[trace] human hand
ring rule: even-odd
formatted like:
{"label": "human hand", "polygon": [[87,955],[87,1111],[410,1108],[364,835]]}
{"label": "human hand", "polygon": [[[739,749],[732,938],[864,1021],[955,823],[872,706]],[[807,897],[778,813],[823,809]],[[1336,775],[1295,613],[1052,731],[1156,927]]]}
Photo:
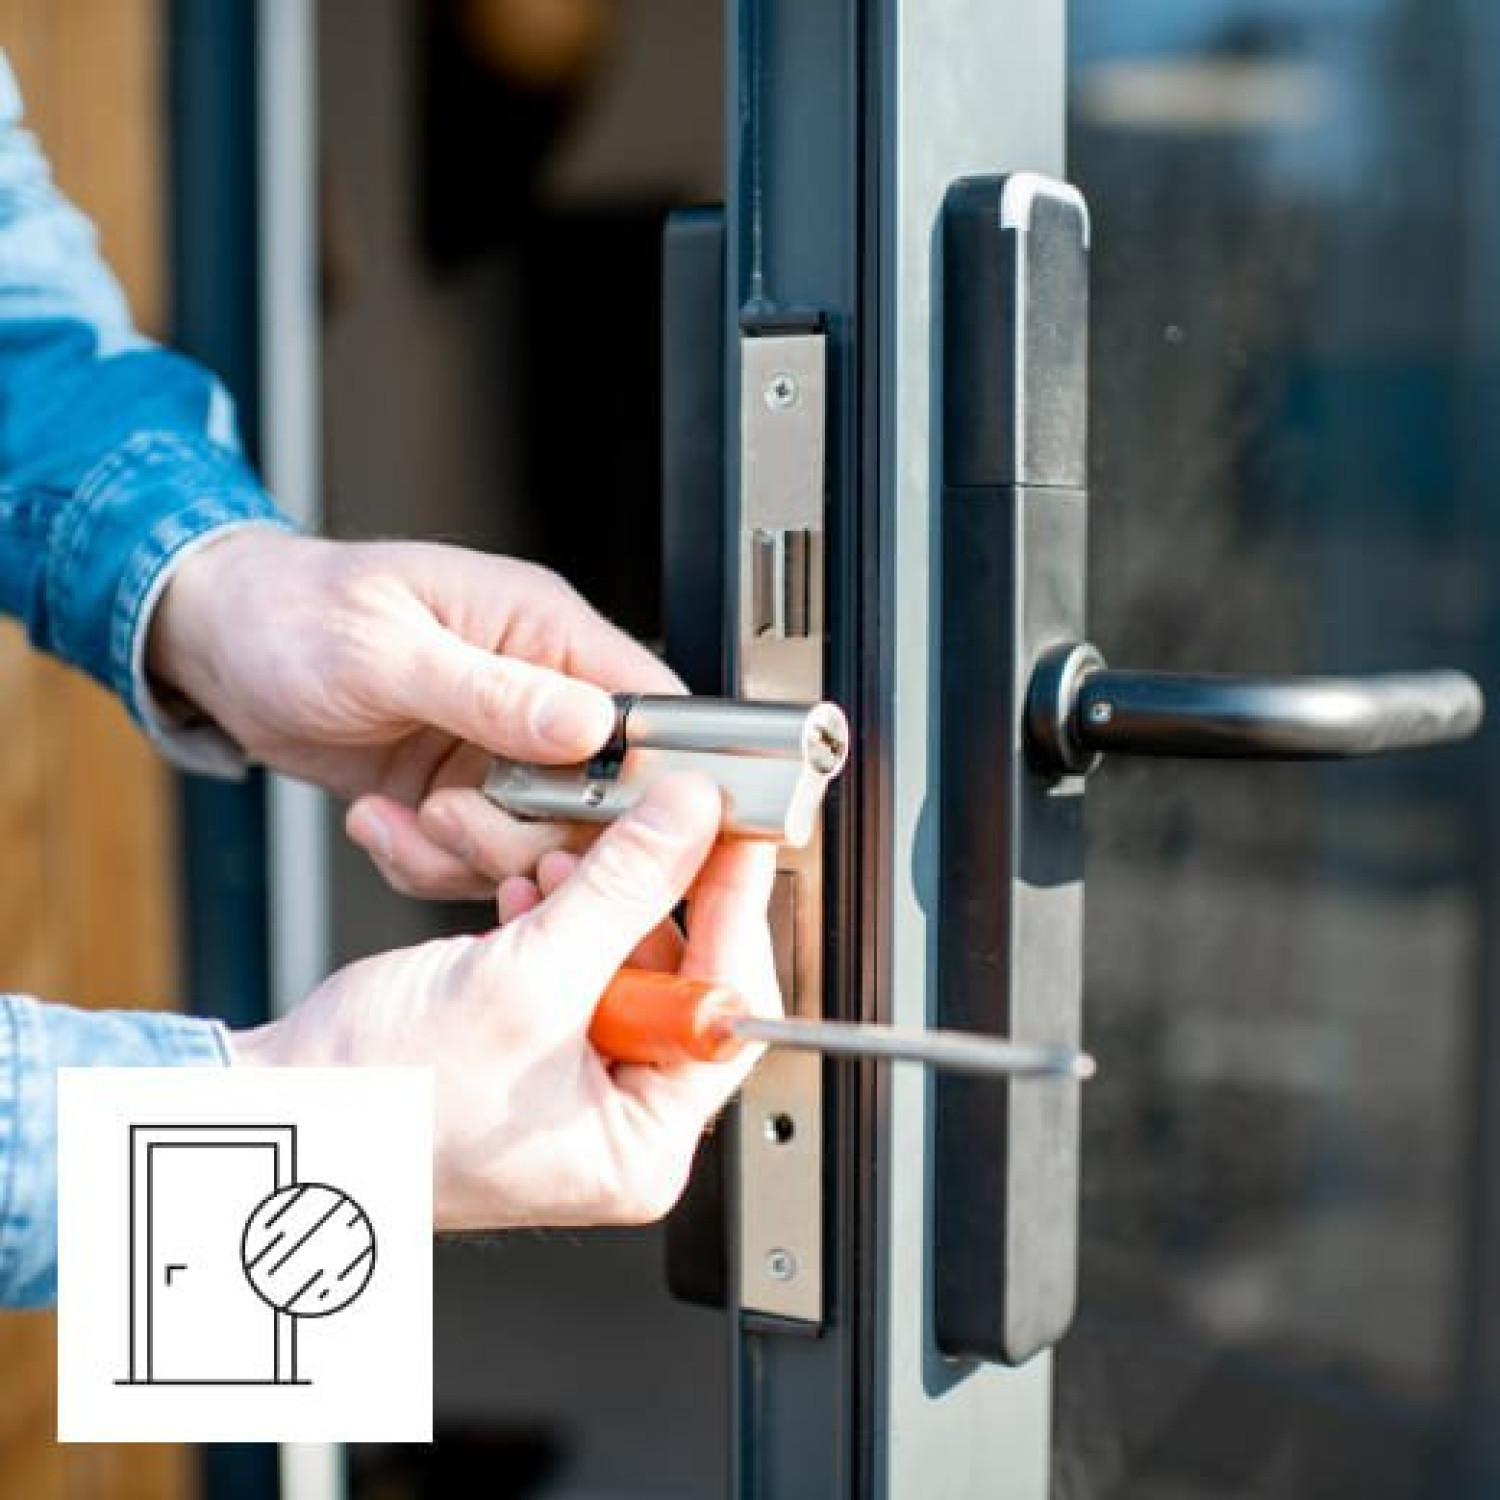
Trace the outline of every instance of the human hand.
{"label": "human hand", "polygon": [[[634,811],[608,828],[580,861],[559,852],[542,861],[539,888],[513,880],[502,893],[506,924],[490,935],[442,940],[365,960],[338,972],[287,1017],[231,1039],[236,1062],[247,1064],[429,1064],[435,1069],[434,1202],[438,1229],[641,1223],[663,1216],[681,1192],[702,1128],[743,1079],[758,1054],[753,1050],[729,1062],[660,1068],[612,1064],[595,1052],[586,1037],[595,1004],[621,965],[669,967],[697,978],[734,985],[761,1014],[781,1011],[766,913],[774,872],[774,850],[750,841],[714,844],[722,811],[718,791],[702,777],[674,776],[658,781]],[[669,914],[691,887],[685,941],[668,923]]]}
{"label": "human hand", "polygon": [[179,567],[155,613],[148,644],[152,677],[197,704],[257,760],[350,800],[345,827],[394,887],[410,894],[455,898],[491,896],[504,876],[533,868],[542,855],[581,836],[558,825],[513,821],[478,792],[490,753],[551,764],[583,761],[605,743],[614,723],[609,691],[676,692],[682,685],[660,661],[602,618],[558,576],[530,564],[447,546],[412,542],[336,543],[250,526],[208,544]]}

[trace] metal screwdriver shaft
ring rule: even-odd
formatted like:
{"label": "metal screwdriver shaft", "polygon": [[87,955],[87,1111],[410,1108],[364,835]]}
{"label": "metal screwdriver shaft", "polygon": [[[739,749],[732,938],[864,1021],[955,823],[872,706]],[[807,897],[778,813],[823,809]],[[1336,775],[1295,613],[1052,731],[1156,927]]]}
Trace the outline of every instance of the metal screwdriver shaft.
{"label": "metal screwdriver shaft", "polygon": [[912,1062],[947,1071],[987,1076],[1089,1079],[1097,1068],[1092,1056],[1072,1048],[1013,1042],[953,1031],[838,1022],[742,1017],[722,1023],[739,1038],[779,1047],[817,1051],[828,1055]]}
{"label": "metal screwdriver shaft", "polygon": [[614,977],[597,1006],[590,1029],[590,1039],[602,1055],[619,1062],[659,1065],[727,1060],[752,1042],[840,1056],[914,1062],[934,1068],[990,1077],[1083,1080],[1095,1072],[1093,1057],[1067,1046],[1016,1042],[963,1032],[807,1019],[765,1017],[751,1013],[743,997],[731,987],[684,976],[625,968]]}

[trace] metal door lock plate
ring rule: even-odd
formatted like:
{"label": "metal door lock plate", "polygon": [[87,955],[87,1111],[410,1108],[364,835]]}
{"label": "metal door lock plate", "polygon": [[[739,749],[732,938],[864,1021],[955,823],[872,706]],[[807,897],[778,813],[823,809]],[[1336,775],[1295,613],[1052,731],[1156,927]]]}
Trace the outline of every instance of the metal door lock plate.
{"label": "metal door lock plate", "polygon": [[[734,687],[746,698],[817,702],[823,695],[826,337],[820,328],[795,329],[782,323],[762,331],[747,327],[740,341],[741,393],[739,407],[741,467]],[[817,1326],[823,1322],[823,1063],[816,1055],[773,1050],[742,1089],[734,1153],[738,1191],[737,1297],[742,1313]],[[788,1013],[814,1018],[823,1016],[821,838],[815,825],[802,847],[782,847],[772,911],[779,980]]]}

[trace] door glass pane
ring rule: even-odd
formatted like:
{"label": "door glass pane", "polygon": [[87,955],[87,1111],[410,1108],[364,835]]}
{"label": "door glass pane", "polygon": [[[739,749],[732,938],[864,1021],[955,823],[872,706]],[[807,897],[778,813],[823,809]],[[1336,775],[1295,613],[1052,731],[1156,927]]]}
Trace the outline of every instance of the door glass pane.
{"label": "door glass pane", "polygon": [[[1103,1071],[1086,1092],[1081,1317],[1058,1358],[1056,1497],[1423,1497],[1488,1493],[1471,1475],[1486,1438],[1475,1391],[1488,1359],[1475,1315],[1493,1259],[1475,1236],[1485,1209],[1477,1101],[1491,954],[1481,907],[1487,855],[1484,777],[1494,746],[1482,745],[1332,768],[1112,762],[1091,784],[1087,1030]],[[1070,0],[1070,170],[1094,208],[1091,612],[1094,636],[1113,664],[1192,670],[1372,670],[1455,664],[1486,680],[1495,599],[1500,255],[1500,6],[1445,0]]]}

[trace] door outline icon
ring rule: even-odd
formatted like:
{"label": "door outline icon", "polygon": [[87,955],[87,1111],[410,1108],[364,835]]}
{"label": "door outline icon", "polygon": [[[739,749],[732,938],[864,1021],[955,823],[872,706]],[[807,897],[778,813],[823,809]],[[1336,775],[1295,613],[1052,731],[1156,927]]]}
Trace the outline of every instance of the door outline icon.
{"label": "door outline icon", "polygon": [[[297,1376],[296,1318],[261,1302],[247,1284],[245,1293],[255,1299],[268,1321],[267,1359],[263,1372],[243,1375],[159,1373],[155,1346],[160,1311],[159,1292],[173,1285],[173,1274],[189,1269],[180,1262],[157,1264],[163,1250],[156,1222],[162,1210],[158,1195],[166,1152],[241,1153],[251,1151],[270,1152],[271,1187],[257,1190],[256,1196],[291,1185],[296,1179],[296,1127],[292,1125],[131,1125],[130,1130],[129,1188],[129,1375],[123,1384],[279,1385],[304,1383]],[[231,1225],[237,1245],[242,1225]],[[244,1208],[247,1215],[255,1205],[253,1201]]]}

